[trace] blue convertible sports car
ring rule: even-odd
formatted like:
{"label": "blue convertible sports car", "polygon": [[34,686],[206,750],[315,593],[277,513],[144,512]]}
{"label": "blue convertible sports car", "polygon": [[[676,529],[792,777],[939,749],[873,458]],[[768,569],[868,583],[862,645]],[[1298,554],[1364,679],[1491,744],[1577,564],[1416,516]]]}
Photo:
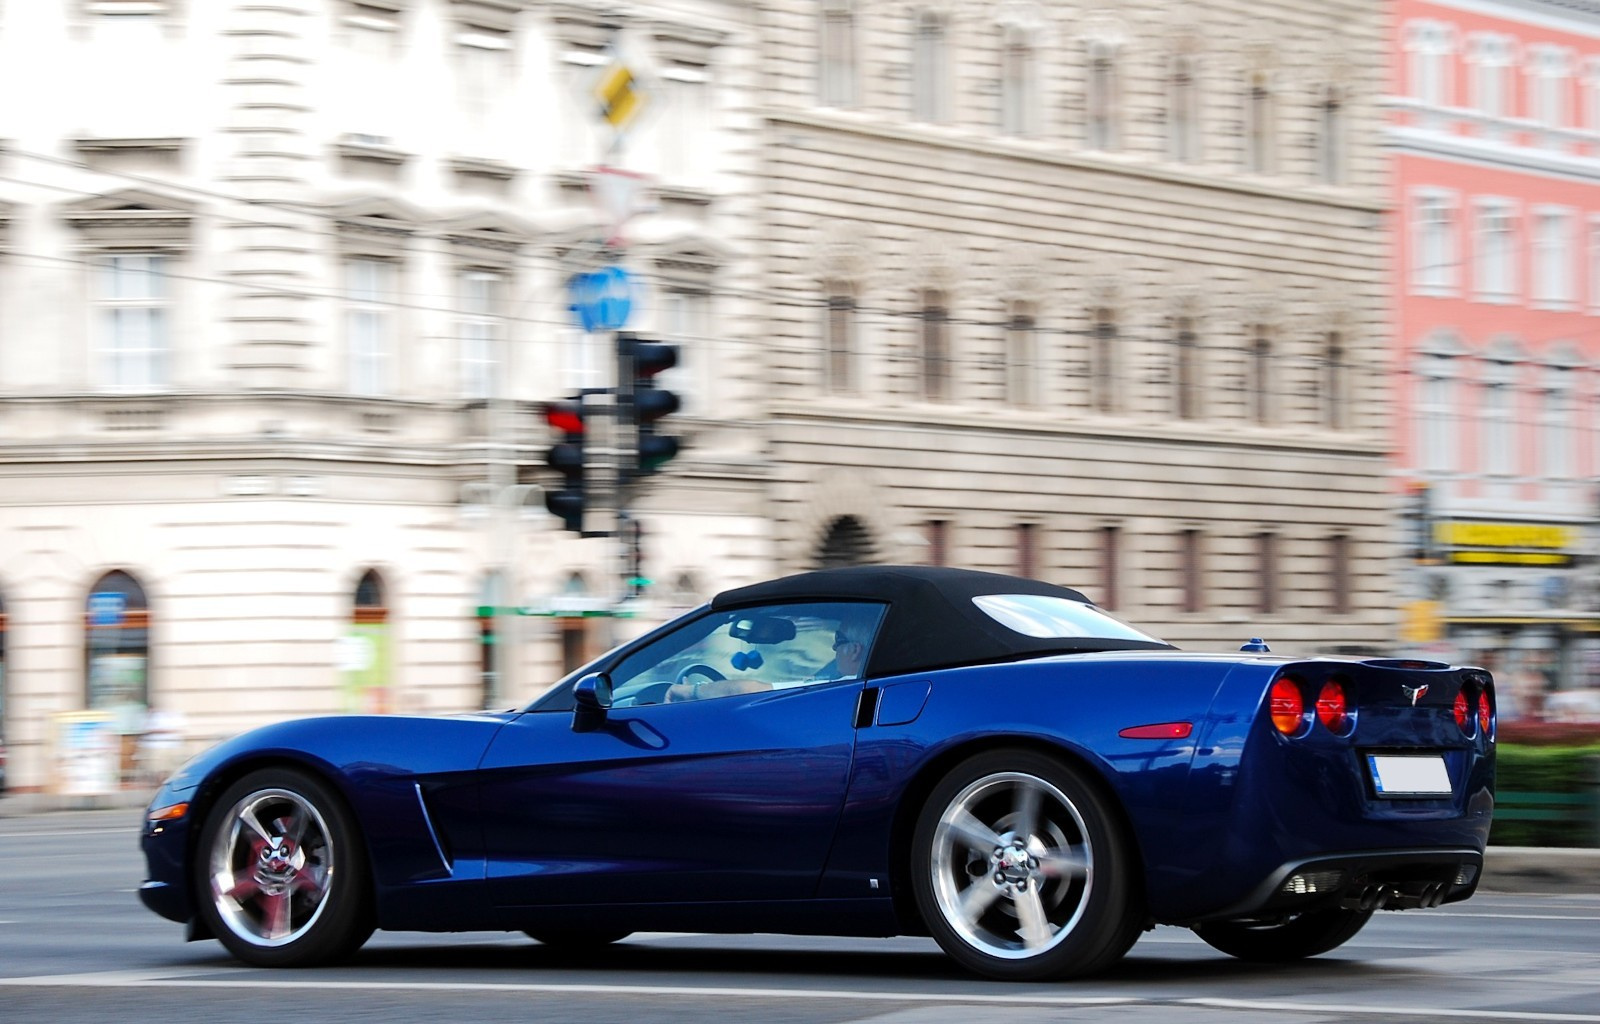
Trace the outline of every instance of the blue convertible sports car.
{"label": "blue convertible sports car", "polygon": [[149,907],[254,965],[303,966],[351,954],[376,928],[420,931],[519,930],[549,944],[603,945],[637,930],[932,936],[961,965],[999,979],[1036,979],[1088,974],[1111,966],[1153,924],[1190,926],[1213,947],[1241,958],[1283,960],[1325,953],[1351,938],[1377,910],[1429,907],[1470,897],[1477,885],[1493,804],[1495,709],[1489,673],[1425,661],[1275,657],[1258,640],[1231,655],[1184,653],[1104,613],[1071,589],[996,574],[923,567],[864,567],[807,573],[725,592],[703,607],[607,654],[520,710],[453,717],[332,717],[273,724],[220,744],[179,769],[152,801],[142,841],[150,872],[140,894]]}

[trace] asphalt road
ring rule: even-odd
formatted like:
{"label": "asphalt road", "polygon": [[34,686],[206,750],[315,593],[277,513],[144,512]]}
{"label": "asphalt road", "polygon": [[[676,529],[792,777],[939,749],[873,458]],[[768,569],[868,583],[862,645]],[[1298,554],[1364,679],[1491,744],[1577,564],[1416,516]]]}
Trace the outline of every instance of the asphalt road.
{"label": "asphalt road", "polygon": [[1464,904],[1432,911],[1381,914],[1349,944],[1324,957],[1284,967],[1247,965],[1215,952],[1184,930],[1163,928],[1145,935],[1115,972],[1094,980],[1045,985],[1009,985],[978,980],[959,971],[926,939],[867,940],[646,934],[587,957],[563,956],[518,935],[377,935],[348,966],[305,971],[265,971],[239,966],[214,942],[184,944],[180,928],[145,911],[134,894],[144,870],[136,845],[136,811],[120,810],[0,817],[0,1022],[125,1022],[417,1021],[491,1023],[503,1021],[666,1022],[955,1023],[1001,1016],[1008,1022],[1101,1020],[1109,1024],[1364,1021],[1600,1021],[1600,894],[1485,893]]}

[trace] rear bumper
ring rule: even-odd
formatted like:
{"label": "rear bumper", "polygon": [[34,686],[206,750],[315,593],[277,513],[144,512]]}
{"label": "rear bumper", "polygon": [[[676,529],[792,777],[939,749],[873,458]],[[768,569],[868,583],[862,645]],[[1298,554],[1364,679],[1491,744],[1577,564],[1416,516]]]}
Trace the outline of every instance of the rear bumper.
{"label": "rear bumper", "polygon": [[1338,906],[1354,909],[1382,909],[1399,910],[1425,908],[1466,899],[1475,892],[1483,871],[1483,853],[1473,848],[1430,848],[1426,849],[1359,851],[1287,861],[1268,873],[1250,893],[1236,903],[1183,924],[1233,919],[1270,918]]}

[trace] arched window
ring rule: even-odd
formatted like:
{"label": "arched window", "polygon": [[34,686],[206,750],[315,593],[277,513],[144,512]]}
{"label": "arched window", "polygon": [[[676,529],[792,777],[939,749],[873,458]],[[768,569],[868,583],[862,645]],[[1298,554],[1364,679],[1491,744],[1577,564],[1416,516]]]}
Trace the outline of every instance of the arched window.
{"label": "arched window", "polygon": [[1277,115],[1274,83],[1271,74],[1263,69],[1250,72],[1245,84],[1244,101],[1244,118],[1246,129],[1244,165],[1248,173],[1269,174],[1275,171]]}
{"label": "arched window", "polygon": [[874,545],[870,530],[856,516],[839,516],[830,522],[815,553],[814,562],[816,568],[823,569],[868,564],[874,561]]}
{"label": "arched window", "polygon": [[1167,73],[1167,153],[1170,160],[1182,163],[1192,163],[1199,160],[1201,153],[1201,105],[1199,95],[1199,57],[1194,53],[1185,51],[1172,54],[1169,58]]}
{"label": "arched window", "polygon": [[1005,348],[1006,371],[1006,396],[1009,404],[1019,407],[1036,405],[1041,399],[1038,383],[1041,378],[1036,319],[1031,306],[1022,302],[1014,302],[1011,306],[1006,329]]}
{"label": "arched window", "polygon": [[85,608],[86,705],[92,710],[108,712],[119,743],[118,776],[121,781],[132,781],[138,768],[138,747],[150,705],[149,668],[149,609],[144,589],[132,575],[117,569],[102,576],[88,593]]}
{"label": "arched window", "polygon": [[1273,392],[1276,386],[1273,371],[1273,353],[1272,339],[1268,330],[1264,325],[1257,325],[1254,329],[1251,351],[1251,379],[1247,390],[1251,404],[1250,415],[1252,421],[1259,425],[1270,425],[1273,417]]}
{"label": "arched window", "polygon": [[1103,151],[1114,151],[1120,149],[1121,73],[1120,65],[1121,49],[1118,40],[1107,38],[1092,38],[1087,41],[1085,95],[1085,142],[1088,149]]}
{"label": "arched window", "polygon": [[125,571],[117,570],[105,574],[94,585],[87,596],[84,615],[86,668],[86,707],[97,710],[148,706],[149,608],[144,590],[136,579]]}
{"label": "arched window", "polygon": [[1198,362],[1198,345],[1193,318],[1185,316],[1177,319],[1174,325],[1174,371],[1173,375],[1174,397],[1174,411],[1177,418],[1183,420],[1195,419],[1198,414],[1198,389],[1200,377]]}
{"label": "arched window", "polygon": [[856,331],[856,317],[857,305],[854,288],[846,282],[832,281],[827,284],[828,295],[824,328],[824,373],[827,389],[833,393],[847,393],[855,389],[857,356]]}
{"label": "arched window", "polygon": [[386,713],[392,709],[389,654],[389,615],[384,582],[376,570],[369,569],[362,574],[354,590],[351,619],[341,646],[340,665],[342,672],[343,703],[346,710],[375,714]]}
{"label": "arched window", "polygon": [[581,573],[572,571],[565,582],[560,600],[561,605],[565,612],[558,610],[556,619],[561,647],[562,664],[561,672],[568,673],[580,667],[590,659],[591,638],[590,619],[583,617],[582,610],[588,606],[589,590],[587,582]]}
{"label": "arched window", "polygon": [[945,16],[938,11],[924,8],[914,12],[911,81],[911,112],[913,120],[930,123],[942,123],[948,119],[949,59]]}
{"label": "arched window", "polygon": [[928,290],[922,293],[921,320],[921,340],[923,395],[928,401],[940,401],[948,399],[950,394],[950,366],[949,311],[944,293],[936,290]]}
{"label": "arched window", "polygon": [[1118,388],[1119,368],[1117,364],[1117,344],[1118,330],[1114,311],[1108,308],[1096,308],[1093,313],[1093,322],[1091,330],[1091,344],[1092,403],[1095,410],[1104,413],[1115,413],[1118,408]]}
{"label": "arched window", "polygon": [[502,704],[502,681],[500,661],[504,654],[504,648],[499,645],[495,627],[497,619],[495,610],[507,602],[503,574],[497,570],[485,575],[480,588],[476,612],[480,650],[480,687],[481,707],[496,708]]}
{"label": "arched window", "polygon": [[1326,335],[1322,363],[1322,399],[1323,425],[1332,430],[1342,430],[1348,426],[1348,408],[1350,397],[1348,357],[1343,335],[1338,331],[1331,331]]}

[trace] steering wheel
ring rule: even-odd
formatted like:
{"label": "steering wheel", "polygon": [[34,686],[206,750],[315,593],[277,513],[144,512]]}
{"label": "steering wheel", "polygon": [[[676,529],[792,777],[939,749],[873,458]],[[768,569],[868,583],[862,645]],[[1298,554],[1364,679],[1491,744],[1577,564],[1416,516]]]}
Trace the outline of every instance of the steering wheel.
{"label": "steering wheel", "polygon": [[[691,675],[703,675],[710,681],[721,681],[727,678],[724,674],[712,667],[704,664],[697,663],[686,666],[678,673],[675,680],[675,684],[685,684]],[[699,686],[699,682],[693,685]]]}

